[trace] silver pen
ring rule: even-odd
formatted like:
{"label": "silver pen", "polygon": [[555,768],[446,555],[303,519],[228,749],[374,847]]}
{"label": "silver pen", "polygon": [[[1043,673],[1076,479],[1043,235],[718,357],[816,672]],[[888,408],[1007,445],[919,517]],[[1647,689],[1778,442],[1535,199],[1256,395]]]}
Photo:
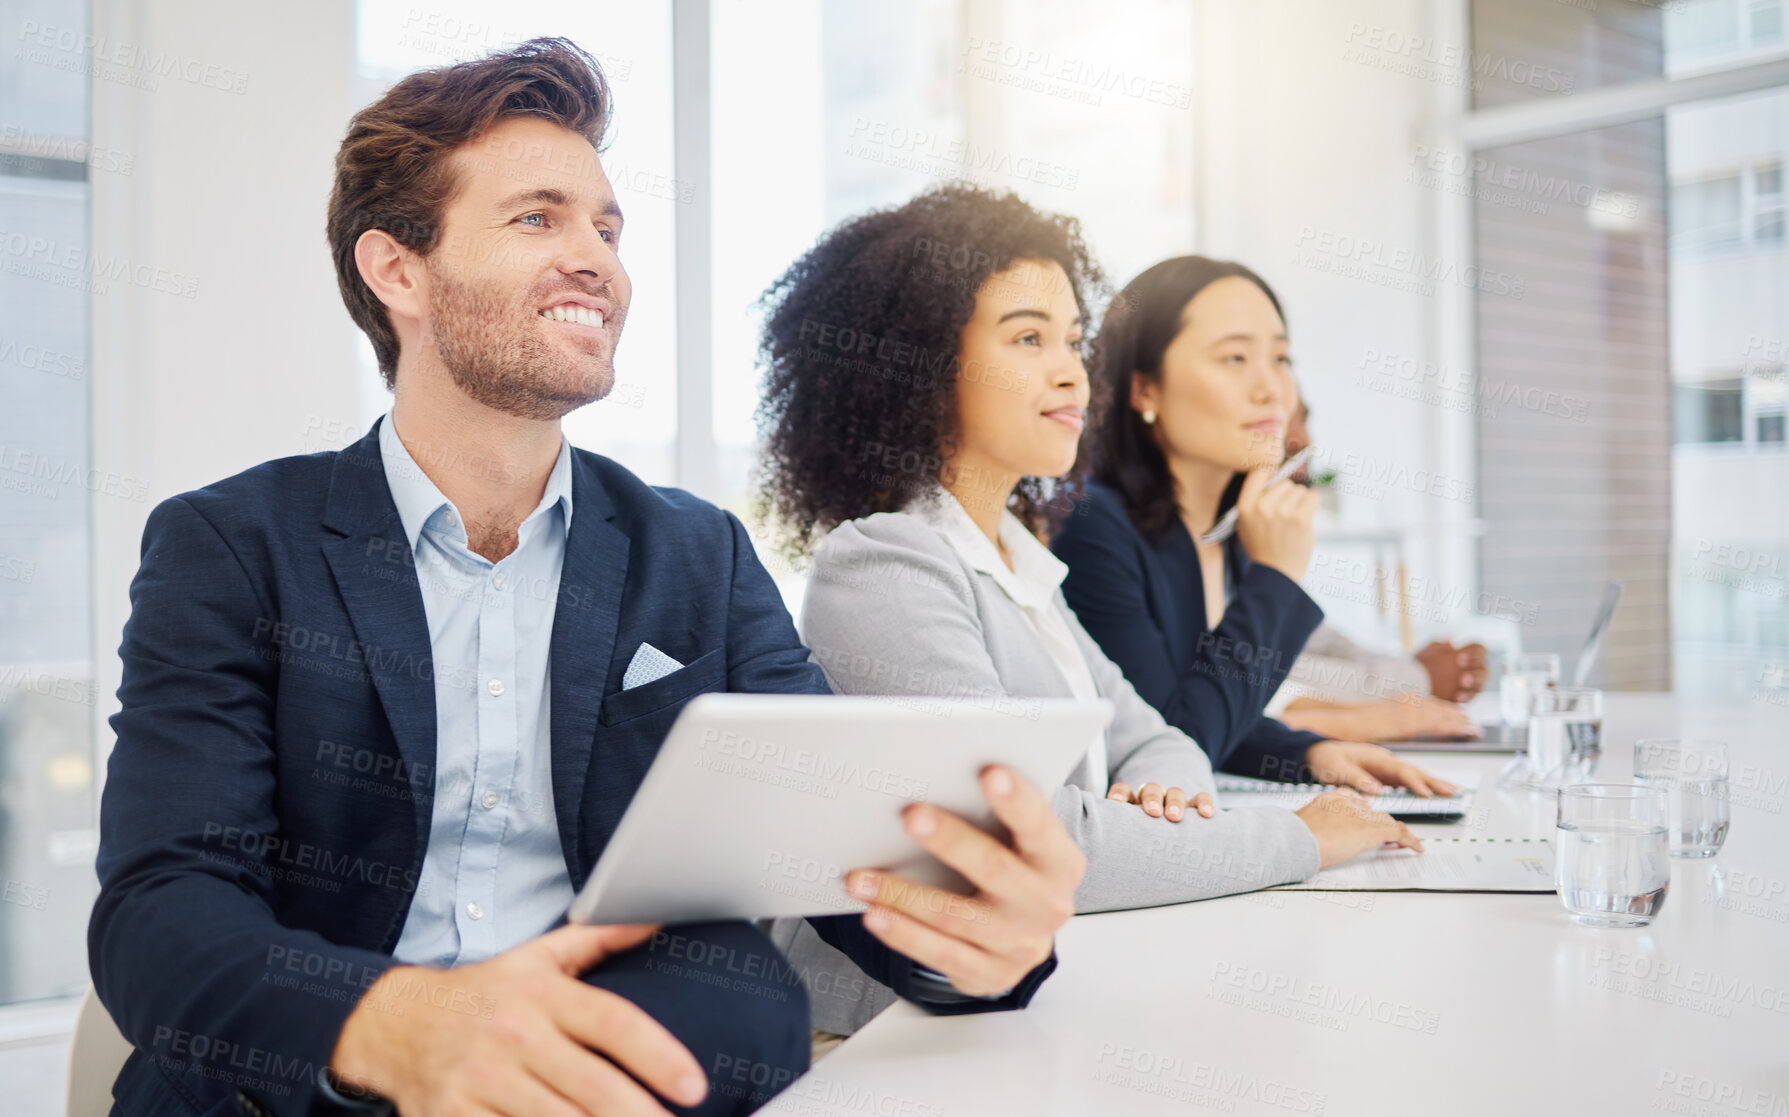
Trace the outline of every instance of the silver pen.
{"label": "silver pen", "polygon": [[[1206,545],[1222,542],[1235,532],[1239,514],[1237,506],[1232,506],[1210,531],[1199,537],[1199,542]],[[1307,445],[1285,461],[1271,477],[1268,487],[1290,477],[1306,464],[1313,452],[1314,446]]]}

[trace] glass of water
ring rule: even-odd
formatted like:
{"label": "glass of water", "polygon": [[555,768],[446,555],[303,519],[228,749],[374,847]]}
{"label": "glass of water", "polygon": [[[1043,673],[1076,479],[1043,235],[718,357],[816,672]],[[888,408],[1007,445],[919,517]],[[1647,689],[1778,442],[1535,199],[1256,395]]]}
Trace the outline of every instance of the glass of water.
{"label": "glass of water", "polygon": [[1574,784],[1558,790],[1555,877],[1560,900],[1576,922],[1595,927],[1635,927],[1648,925],[1662,906],[1669,886],[1669,804],[1666,788],[1639,784]]}
{"label": "glass of water", "polygon": [[1549,790],[1589,779],[1601,755],[1600,745],[1603,711],[1603,694],[1595,688],[1553,687],[1537,691],[1531,697],[1526,754],[1520,766],[1524,781],[1531,787]]}
{"label": "glass of water", "polygon": [[1603,700],[1600,689],[1549,686],[1531,692],[1525,751],[1514,756],[1500,778],[1500,786],[1548,791],[1589,779],[1601,754]]}
{"label": "glass of water", "polygon": [[1505,658],[1499,694],[1501,719],[1507,731],[1517,733],[1524,731],[1529,717],[1531,696],[1541,689],[1556,686],[1560,678],[1560,657],[1554,653],[1511,654]]}
{"label": "glass of water", "polygon": [[1729,768],[1726,743],[1710,740],[1652,738],[1639,740],[1635,745],[1634,770],[1637,781],[1665,789],[1670,803],[1670,855],[1681,858],[1707,858],[1719,853],[1730,828],[1729,787]]}

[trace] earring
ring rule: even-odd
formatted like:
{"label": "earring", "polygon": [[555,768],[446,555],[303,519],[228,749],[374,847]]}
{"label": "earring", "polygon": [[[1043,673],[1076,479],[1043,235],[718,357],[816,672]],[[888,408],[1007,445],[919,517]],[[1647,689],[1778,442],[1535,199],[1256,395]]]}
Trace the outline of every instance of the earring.
{"label": "earring", "polygon": [[1145,425],[1153,425],[1156,421],[1156,413],[1152,410],[1146,409],[1141,412],[1141,418]]}

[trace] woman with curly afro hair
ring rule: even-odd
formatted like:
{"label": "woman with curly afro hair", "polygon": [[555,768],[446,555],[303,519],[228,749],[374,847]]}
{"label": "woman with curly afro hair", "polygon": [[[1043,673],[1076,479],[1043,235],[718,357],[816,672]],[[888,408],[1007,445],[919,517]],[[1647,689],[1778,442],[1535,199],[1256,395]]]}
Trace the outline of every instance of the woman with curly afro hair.
{"label": "woman with curly afro hair", "polygon": [[[1100,911],[1206,898],[1289,882],[1387,840],[1417,846],[1408,829],[1336,792],[1300,813],[1265,806],[1216,813],[1211,766],[1196,741],[1165,723],[1079,625],[1058,590],[1066,570],[1033,532],[1058,512],[1076,461],[1090,391],[1081,349],[1088,294],[1103,282],[1072,219],[1042,214],[1015,197],[954,184],[929,191],[901,207],[856,218],[827,235],[770,289],[763,347],[770,376],[761,415],[767,441],[765,499],[792,527],[793,548],[813,555],[801,622],[802,636],[838,693],[972,700],[1036,719],[1042,698],[1105,699],[1114,718],[1051,800],[1087,860],[1076,910]],[[815,1028],[848,1035],[894,998],[874,981],[838,981],[852,964],[797,921],[780,921],[776,935],[799,972],[832,975],[826,988],[810,988]],[[900,904],[900,888],[885,903],[916,936],[963,916]]]}
{"label": "woman with curly afro hair", "polygon": [[[1088,298],[1105,285],[1073,219],[1043,216],[1015,196],[953,185],[926,192],[903,206],[846,221],[788,269],[763,297],[769,312],[761,352],[769,373],[757,418],[765,438],[763,491],[770,509],[788,527],[791,558],[811,553],[815,533],[872,513],[896,511],[937,483],[957,437],[959,385],[1000,396],[1044,387],[1013,359],[961,354],[959,340],[975,309],[979,290],[995,273],[1022,259],[1056,266],[1036,273],[1037,291],[1012,291],[1047,298],[1056,284],[1077,315],[1073,346],[1078,350]],[[1039,531],[1067,505],[1062,498],[1070,478],[1016,476],[1011,505],[1027,526]],[[1080,430],[1078,423],[1055,428],[1062,439]]]}

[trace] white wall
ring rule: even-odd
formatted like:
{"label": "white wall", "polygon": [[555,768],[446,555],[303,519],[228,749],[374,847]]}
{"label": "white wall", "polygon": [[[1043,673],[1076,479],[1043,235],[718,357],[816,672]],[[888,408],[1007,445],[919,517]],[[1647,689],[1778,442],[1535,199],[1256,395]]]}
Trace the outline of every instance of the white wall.
{"label": "white wall", "polygon": [[[1344,472],[1339,519],[1349,526],[1409,529],[1411,571],[1449,589],[1476,590],[1469,525],[1473,502],[1429,495],[1421,490],[1439,476],[1457,493],[1472,482],[1472,423],[1469,415],[1380,390],[1404,381],[1360,367],[1370,353],[1464,370],[1470,365],[1470,292],[1438,283],[1432,295],[1398,289],[1400,252],[1463,267],[1470,263],[1458,196],[1424,186],[1412,160],[1419,147],[1444,149],[1446,129],[1465,103],[1459,85],[1391,70],[1410,56],[1377,46],[1422,36],[1437,55],[1465,42],[1458,5],[1417,0],[1360,0],[1344,5],[1297,0],[1205,1],[1196,26],[1199,128],[1196,150],[1200,252],[1246,263],[1272,284],[1286,309],[1297,376],[1314,412],[1313,433],[1327,466]],[[1306,585],[1342,623],[1365,624],[1372,613],[1349,605],[1374,589],[1345,574],[1325,575],[1316,566]],[[1336,273],[1357,264],[1370,278]],[[1364,240],[1380,246],[1363,255],[1354,246]]]}
{"label": "white wall", "polygon": [[[350,422],[361,413],[354,330],[337,294],[322,226],[334,159],[352,104],[353,29],[351,0],[309,0],[300,6],[256,0],[93,0],[93,34],[104,43],[127,45],[158,67],[174,66],[148,89],[96,76],[93,84],[92,143],[136,155],[131,175],[94,175],[91,244],[101,261],[111,255],[182,276],[193,296],[116,281],[92,298],[94,468],[147,481],[144,501],[94,498],[97,737],[102,757],[113,740],[104,720],[115,708],[119,643],[143,522],[159,499],[229,475],[266,459],[318,448],[318,424]],[[241,76],[242,92],[215,87]]]}

